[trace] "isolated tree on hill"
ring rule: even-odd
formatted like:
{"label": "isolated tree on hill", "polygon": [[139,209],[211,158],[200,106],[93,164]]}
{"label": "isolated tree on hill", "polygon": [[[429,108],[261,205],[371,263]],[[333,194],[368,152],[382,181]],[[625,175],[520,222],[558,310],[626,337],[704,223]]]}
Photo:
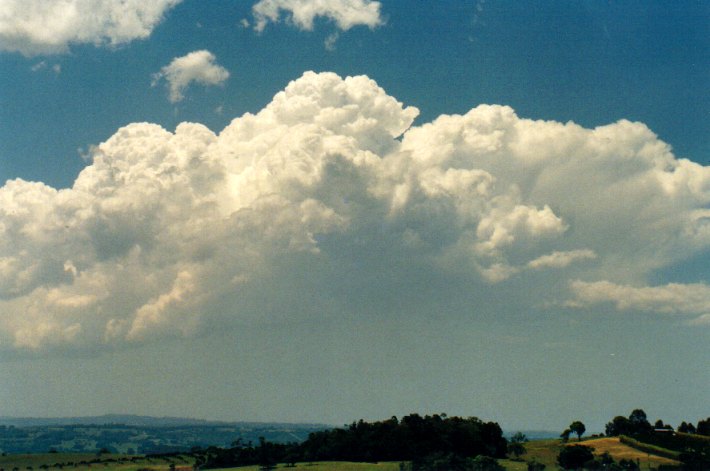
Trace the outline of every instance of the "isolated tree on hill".
{"label": "isolated tree on hill", "polygon": [[638,434],[642,434],[651,432],[652,427],[648,420],[645,412],[641,409],[636,409],[632,411],[629,417],[629,421],[632,425],[633,433]]}
{"label": "isolated tree on hill", "polygon": [[585,425],[580,421],[575,421],[570,424],[569,429],[573,432],[578,435],[578,441],[581,441],[581,436],[585,433],[586,429]]}
{"label": "isolated tree on hill", "polygon": [[508,454],[513,455],[514,459],[519,459],[520,456],[526,453],[524,443],[528,441],[527,437],[522,432],[518,432],[512,436],[508,444],[507,448]]}
{"label": "isolated tree on hill", "polygon": [[569,438],[569,437],[572,432],[570,429],[565,429],[560,435],[561,438],[564,443],[568,442]]}

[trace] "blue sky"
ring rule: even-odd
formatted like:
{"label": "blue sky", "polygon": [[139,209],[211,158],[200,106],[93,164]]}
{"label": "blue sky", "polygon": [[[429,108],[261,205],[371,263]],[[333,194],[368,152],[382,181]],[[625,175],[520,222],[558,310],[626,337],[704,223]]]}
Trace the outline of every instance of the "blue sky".
{"label": "blue sky", "polygon": [[[474,415],[500,421],[504,427],[561,429],[577,418],[598,432],[609,418],[642,406],[653,419],[697,421],[707,415],[710,236],[709,6],[703,2],[426,2],[342,0],[316,11],[309,0],[167,0],[143,6],[107,0],[95,5],[94,21],[39,0],[33,14],[13,0],[0,25],[0,181],[0,226],[4,234],[0,249],[0,415],[57,416],[117,412],[247,420],[342,422],[417,412]],[[87,1],[66,2],[82,12]]]}

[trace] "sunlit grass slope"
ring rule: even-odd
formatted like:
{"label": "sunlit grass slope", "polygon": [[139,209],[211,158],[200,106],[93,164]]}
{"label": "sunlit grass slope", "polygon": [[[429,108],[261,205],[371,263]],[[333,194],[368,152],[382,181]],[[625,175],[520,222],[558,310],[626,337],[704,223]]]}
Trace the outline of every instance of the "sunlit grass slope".
{"label": "sunlit grass slope", "polygon": [[[649,465],[654,468],[664,464],[679,464],[679,462],[659,456],[642,452],[620,442],[619,437],[604,437],[606,438],[587,439],[582,441],[581,444],[594,448],[595,457],[607,452],[618,462],[622,459],[637,461],[637,458],[641,465],[642,469],[648,469]],[[528,461],[535,459],[543,464],[547,465],[547,469],[556,469],[557,465],[556,459],[563,446],[573,446],[580,443],[572,439],[567,445],[556,439],[550,440],[539,440],[531,441],[525,444],[527,452],[522,458]],[[516,468],[508,466],[507,461],[503,463],[511,471]]]}
{"label": "sunlit grass slope", "polygon": [[648,469],[648,465],[653,467],[657,467],[662,464],[671,465],[676,465],[680,464],[678,461],[640,451],[625,444],[621,443],[619,437],[608,437],[604,438],[592,439],[583,442],[583,444],[594,448],[594,454],[597,456],[607,452],[617,461],[624,459],[636,461],[639,459],[642,469]]}

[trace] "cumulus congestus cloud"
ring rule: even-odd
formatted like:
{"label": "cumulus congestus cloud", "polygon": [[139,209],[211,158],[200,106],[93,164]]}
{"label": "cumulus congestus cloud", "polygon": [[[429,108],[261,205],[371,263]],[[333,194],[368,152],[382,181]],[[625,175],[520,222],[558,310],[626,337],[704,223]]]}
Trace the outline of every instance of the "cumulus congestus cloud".
{"label": "cumulus congestus cloud", "polygon": [[[71,188],[60,190],[17,179],[0,188],[0,341],[2,348],[42,350],[58,347],[85,348],[101,344],[124,344],[166,335],[187,335],[246,322],[274,321],[316,315],[351,315],[352,299],[368,299],[372,315],[388,315],[388,298],[413,296],[435,278],[462,282],[448,294],[455,296],[504,290],[509,281],[523,277],[542,298],[565,296],[569,305],[586,306],[615,299],[625,289],[647,307],[658,291],[640,291],[653,271],[678,262],[710,246],[710,168],[676,157],[644,124],[623,121],[589,130],[575,124],[521,119],[509,107],[481,105],[462,115],[442,116],[430,123],[411,127],[419,111],[390,97],[369,78],[307,73],[287,86],[260,113],[240,116],[217,135],[199,123],[181,123],[173,133],[147,122],[127,125],[97,147],[91,164],[82,171]],[[673,311],[689,320],[701,317],[710,297],[704,284],[692,286],[693,306]],[[669,313],[665,294],[660,306],[647,311]]]}

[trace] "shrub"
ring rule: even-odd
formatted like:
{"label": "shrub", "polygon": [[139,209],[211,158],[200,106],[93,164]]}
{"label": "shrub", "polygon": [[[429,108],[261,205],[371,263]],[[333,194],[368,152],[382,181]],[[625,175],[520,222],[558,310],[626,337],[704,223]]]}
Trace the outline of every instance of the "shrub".
{"label": "shrub", "polygon": [[543,471],[546,467],[546,465],[537,461],[533,459],[533,460],[527,463],[527,471]]}

